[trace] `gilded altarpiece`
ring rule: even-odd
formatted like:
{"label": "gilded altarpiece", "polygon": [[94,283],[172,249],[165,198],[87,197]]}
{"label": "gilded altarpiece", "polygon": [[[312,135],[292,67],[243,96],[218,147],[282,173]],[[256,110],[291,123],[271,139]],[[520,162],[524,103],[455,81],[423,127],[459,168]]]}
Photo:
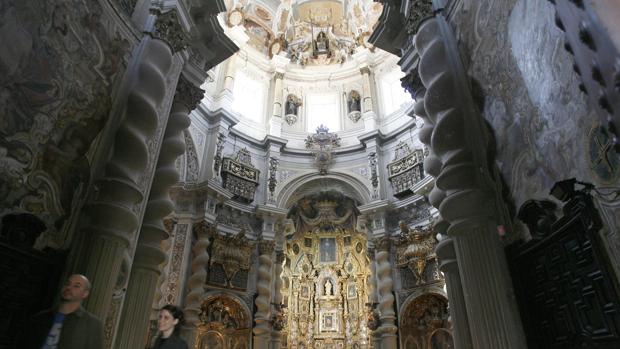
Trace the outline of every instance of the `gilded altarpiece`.
{"label": "gilded altarpiece", "polygon": [[[355,213],[351,205],[345,202],[308,200],[295,212],[298,216],[297,233],[290,237],[286,249],[287,261],[284,273],[288,284],[283,287],[286,291],[284,301],[287,308],[286,347],[294,349],[308,348],[323,349],[370,348],[368,328],[366,321],[366,303],[368,303],[370,270],[367,254],[367,243],[365,235],[354,230]],[[312,216],[303,215],[312,211]]]}
{"label": "gilded altarpiece", "polygon": [[448,320],[449,315],[447,299],[440,295],[427,293],[417,297],[405,305],[401,313],[399,324],[401,335],[401,348],[406,349],[449,349],[454,348],[451,323]]}
{"label": "gilded altarpiece", "polygon": [[199,316],[201,322],[197,329],[194,349],[247,349],[250,347],[251,335],[251,318],[247,310],[239,301],[228,295],[222,294],[209,297],[204,300],[201,306],[201,312]]}

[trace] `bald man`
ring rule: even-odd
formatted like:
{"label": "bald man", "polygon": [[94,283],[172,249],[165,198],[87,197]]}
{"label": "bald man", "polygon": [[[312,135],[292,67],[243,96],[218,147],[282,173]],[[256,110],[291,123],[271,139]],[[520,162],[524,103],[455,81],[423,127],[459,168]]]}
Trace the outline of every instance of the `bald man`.
{"label": "bald man", "polygon": [[37,349],[103,349],[103,327],[101,321],[92,314],[88,312],[81,306],[84,299],[88,297],[91,286],[90,282],[84,275],[74,274],[67,279],[62,289],[58,307],[44,311],[35,315],[18,344],[18,348]]}

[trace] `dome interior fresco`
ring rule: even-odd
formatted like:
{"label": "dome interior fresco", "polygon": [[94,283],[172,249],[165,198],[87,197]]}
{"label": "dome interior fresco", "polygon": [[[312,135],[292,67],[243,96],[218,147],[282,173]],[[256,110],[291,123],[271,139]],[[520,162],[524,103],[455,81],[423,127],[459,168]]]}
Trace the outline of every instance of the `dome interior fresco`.
{"label": "dome interior fresco", "polygon": [[363,48],[376,49],[367,41],[381,13],[383,4],[367,0],[294,0],[274,1],[248,0],[231,0],[226,2],[227,8],[226,24],[230,27],[242,26],[249,38],[246,44],[271,58],[276,54],[289,58],[292,64],[302,66],[341,64],[349,60],[354,53]]}

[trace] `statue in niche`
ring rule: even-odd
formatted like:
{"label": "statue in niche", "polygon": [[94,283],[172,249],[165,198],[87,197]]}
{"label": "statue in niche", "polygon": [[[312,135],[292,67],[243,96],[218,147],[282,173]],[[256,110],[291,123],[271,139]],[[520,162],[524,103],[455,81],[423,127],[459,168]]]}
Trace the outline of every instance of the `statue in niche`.
{"label": "statue in niche", "polygon": [[361,110],[361,98],[360,94],[356,90],[352,90],[349,94],[348,99],[348,108],[349,113],[356,112],[360,112]]}
{"label": "statue in niche", "polygon": [[285,104],[285,120],[289,125],[293,125],[297,121],[299,108],[302,104],[301,99],[293,94],[288,94]]}
{"label": "statue in niche", "polygon": [[348,111],[348,115],[350,119],[354,122],[358,122],[361,117],[361,96],[357,90],[351,90],[347,99]]}
{"label": "statue in niche", "polygon": [[329,296],[333,295],[332,292],[332,288],[333,288],[332,284],[330,280],[326,280],[325,285],[324,283],[324,287],[325,293],[323,293],[327,296]]}

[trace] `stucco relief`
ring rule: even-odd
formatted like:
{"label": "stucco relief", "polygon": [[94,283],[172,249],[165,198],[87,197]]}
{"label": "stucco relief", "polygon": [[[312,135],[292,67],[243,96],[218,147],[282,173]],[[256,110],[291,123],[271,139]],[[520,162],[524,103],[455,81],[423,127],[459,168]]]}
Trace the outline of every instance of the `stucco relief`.
{"label": "stucco relief", "polygon": [[[572,61],[563,48],[563,41],[560,30],[554,25],[553,6],[545,0],[526,1],[522,0],[499,2],[485,0],[476,2],[460,3],[461,8],[469,7],[470,11],[462,13],[453,19],[460,31],[458,35],[462,51],[470,55],[468,71],[475,81],[474,91],[478,88],[477,97],[484,98],[483,113],[495,133],[497,151],[496,162],[514,198],[516,208],[526,200],[546,191],[558,180],[573,177],[594,181],[588,167],[586,137],[594,117],[578,87],[578,77],[572,70]],[[561,82],[567,81],[570,87],[562,88]]]}
{"label": "stucco relief", "polygon": [[[0,180],[0,215],[13,211],[27,211],[39,215],[50,227],[61,222],[70,212],[74,198],[82,193],[80,189],[88,179],[90,166],[86,154],[106,120],[110,107],[109,87],[124,68],[124,60],[132,45],[115,32],[109,18],[103,18],[104,11],[98,1],[86,1],[86,7],[81,0],[36,2],[8,1],[0,5],[0,41],[6,49],[0,52],[0,151],[1,157]],[[57,246],[63,243],[60,236],[56,241],[50,240],[50,244]]]}

